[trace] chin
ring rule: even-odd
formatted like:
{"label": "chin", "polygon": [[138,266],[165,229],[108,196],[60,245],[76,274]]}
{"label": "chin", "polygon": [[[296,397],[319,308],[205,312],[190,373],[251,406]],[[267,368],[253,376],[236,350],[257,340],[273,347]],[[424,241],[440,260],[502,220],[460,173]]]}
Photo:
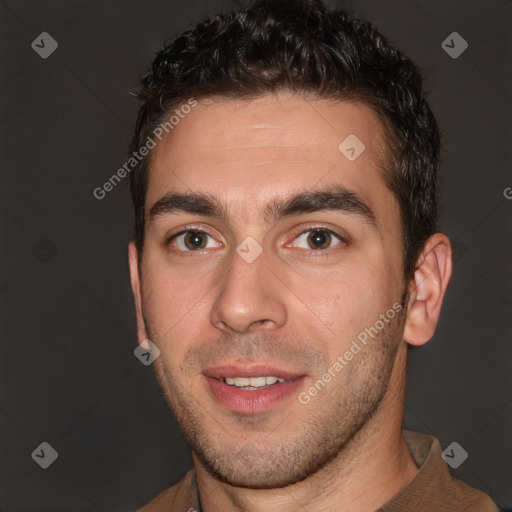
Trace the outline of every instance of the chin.
{"label": "chin", "polygon": [[249,442],[240,447],[210,447],[205,450],[196,450],[196,454],[207,471],[217,479],[232,486],[253,489],[272,489],[286,487],[306,479],[326,463],[331,454],[327,453],[324,457],[319,458],[312,454],[307,454],[296,448],[286,451],[281,443],[281,449],[277,449],[268,443],[263,449]]}

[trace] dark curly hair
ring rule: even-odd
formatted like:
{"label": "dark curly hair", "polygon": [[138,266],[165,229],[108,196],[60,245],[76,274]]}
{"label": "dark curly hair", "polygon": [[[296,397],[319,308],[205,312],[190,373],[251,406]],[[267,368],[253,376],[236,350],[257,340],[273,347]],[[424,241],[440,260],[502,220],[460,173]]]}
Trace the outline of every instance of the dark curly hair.
{"label": "dark curly hair", "polygon": [[[137,151],[160,123],[164,122],[173,109],[191,98],[218,97],[249,99],[283,90],[306,94],[313,97],[363,102],[373,108],[382,123],[388,149],[385,162],[381,162],[383,180],[398,200],[401,213],[404,276],[407,281],[413,276],[418,256],[426,241],[437,229],[439,186],[440,135],[435,118],[424,97],[421,72],[417,66],[390,44],[369,22],[349,16],[346,11],[326,9],[321,0],[259,0],[228,13],[208,18],[182,34],[156,54],[151,69],[141,79],[142,87],[137,97],[142,101],[129,151]],[[141,259],[144,240],[145,218],[144,212],[151,153],[139,162],[130,176],[130,185],[135,213],[135,243]]]}

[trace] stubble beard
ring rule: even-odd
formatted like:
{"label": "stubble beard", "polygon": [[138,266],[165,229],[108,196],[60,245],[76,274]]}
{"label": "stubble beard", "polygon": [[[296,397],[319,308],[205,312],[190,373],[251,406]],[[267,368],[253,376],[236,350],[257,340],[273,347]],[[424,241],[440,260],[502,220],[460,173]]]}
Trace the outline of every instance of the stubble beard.
{"label": "stubble beard", "polygon": [[[285,487],[304,480],[343,455],[355,437],[370,420],[378,409],[387,390],[391,374],[403,333],[403,310],[376,337],[371,339],[319,394],[305,406],[297,401],[294,410],[299,411],[303,420],[290,424],[285,412],[280,424],[263,438],[261,432],[265,424],[265,414],[255,417],[233,414],[237,419],[238,428],[225,429],[201,405],[197,398],[191,395],[181,382],[174,369],[169,368],[161,356],[155,362],[155,371],[160,386],[185,439],[206,470],[218,480],[233,486],[256,489],[271,489]],[[146,322],[146,328],[153,342],[160,346],[159,340]],[[313,383],[320,379],[325,370],[313,378]],[[286,433],[275,436],[277,430]]]}

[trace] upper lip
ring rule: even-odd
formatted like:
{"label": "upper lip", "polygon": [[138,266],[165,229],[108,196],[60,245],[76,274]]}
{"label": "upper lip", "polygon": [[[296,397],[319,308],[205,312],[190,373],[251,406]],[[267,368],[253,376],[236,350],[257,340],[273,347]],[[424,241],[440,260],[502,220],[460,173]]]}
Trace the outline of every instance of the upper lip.
{"label": "upper lip", "polygon": [[208,377],[219,379],[227,377],[244,377],[248,378],[266,376],[273,376],[287,380],[291,380],[302,377],[306,374],[295,371],[287,370],[272,364],[250,363],[232,363],[230,364],[223,364],[210,367],[203,371],[203,374]]}

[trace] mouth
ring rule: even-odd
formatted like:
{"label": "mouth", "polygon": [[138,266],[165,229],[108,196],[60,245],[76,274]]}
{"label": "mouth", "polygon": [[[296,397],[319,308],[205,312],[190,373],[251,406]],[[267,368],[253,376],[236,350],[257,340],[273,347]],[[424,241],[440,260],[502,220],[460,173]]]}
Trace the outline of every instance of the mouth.
{"label": "mouth", "polygon": [[267,411],[274,407],[298,390],[303,383],[306,375],[269,366],[255,366],[227,365],[220,367],[210,368],[203,373],[209,391],[215,400],[228,410],[244,414],[255,414]]}
{"label": "mouth", "polygon": [[223,382],[230,386],[232,386],[245,391],[252,391],[262,389],[264,389],[277,383],[283,383],[287,381],[285,379],[273,376],[267,376],[249,377],[251,378],[237,376],[239,377],[224,377],[220,379]]}

